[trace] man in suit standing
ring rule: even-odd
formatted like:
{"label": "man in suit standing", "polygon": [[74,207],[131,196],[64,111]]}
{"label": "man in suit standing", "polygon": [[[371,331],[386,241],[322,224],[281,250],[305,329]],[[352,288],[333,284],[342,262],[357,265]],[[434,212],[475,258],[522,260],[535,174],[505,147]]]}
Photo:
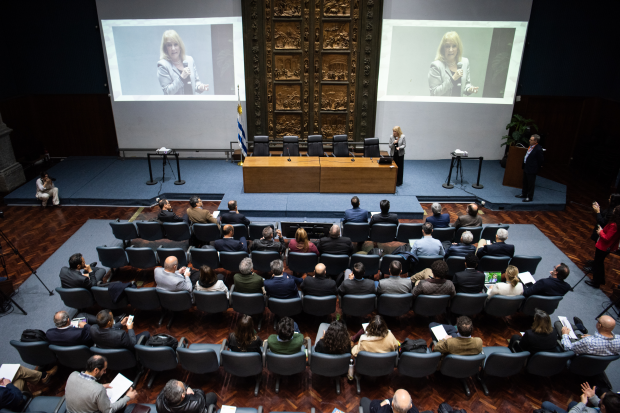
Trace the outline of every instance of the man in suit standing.
{"label": "man in suit standing", "polygon": [[399,223],[398,219],[397,214],[393,213],[389,213],[390,206],[390,202],[387,200],[382,200],[380,203],[380,207],[381,213],[373,215],[370,220],[369,225],[371,226],[377,223],[390,223],[398,225]]}
{"label": "man in suit standing", "polygon": [[[103,309],[97,315],[97,325],[91,327],[90,332],[94,343],[99,347],[109,349],[117,349],[124,348],[132,351],[141,337],[145,337],[145,342],[150,338],[150,334],[147,330],[136,335],[133,329],[134,325],[133,321],[129,322],[129,318],[125,317],[121,322],[115,323],[112,312],[107,309]],[[123,331],[123,326],[127,326],[127,332]]]}
{"label": "man in suit standing", "polygon": [[567,265],[563,263],[555,266],[553,270],[550,273],[550,277],[536,281],[533,285],[525,288],[523,294],[526,298],[532,295],[553,296],[564,296],[571,288],[569,284],[564,281],[570,273],[570,271]]}
{"label": "man in suit standing", "polygon": [[473,203],[467,206],[467,214],[458,217],[453,226],[457,232],[460,227],[478,227],[482,226],[482,220],[478,213],[478,206]]}
{"label": "man in suit standing", "polygon": [[308,274],[302,283],[300,287],[305,295],[320,296],[337,295],[337,288],[335,280],[331,279],[326,276],[326,268],[324,264],[320,263],[315,266],[314,277]]}
{"label": "man in suit standing", "polygon": [[245,237],[240,237],[239,241],[234,239],[234,227],[231,225],[225,225],[222,230],[223,238],[218,240],[214,241],[214,246],[217,251],[235,252],[236,251],[247,251],[247,242]]}
{"label": "man in suit standing", "polygon": [[175,214],[171,205],[167,199],[161,199],[159,200],[158,204],[160,208],[160,211],[156,219],[161,222],[183,222],[183,218],[182,218]]}
{"label": "man in suit standing", "polygon": [[263,229],[262,233],[263,237],[260,239],[253,240],[250,251],[275,251],[281,254],[285,251],[286,248],[281,231],[282,230],[277,230],[276,234],[278,241],[274,240],[273,229],[271,226],[268,226]]}
{"label": "man in suit standing", "polygon": [[461,243],[453,243],[447,250],[445,255],[445,259],[451,256],[465,257],[471,254],[476,254],[476,248],[473,244],[473,234],[469,231],[464,231],[461,236]]}
{"label": "man in suit standing", "polygon": [[79,323],[77,328],[71,325],[71,319],[69,315],[66,311],[58,311],[54,316],[54,323],[56,327],[46,331],[46,337],[50,344],[61,346],[68,346],[83,345],[90,346],[92,343],[92,339],[90,333],[91,326],[85,321]]}
{"label": "man in suit standing", "polygon": [[360,262],[358,262],[353,265],[353,271],[349,274],[348,278],[343,281],[338,290],[339,294],[343,296],[348,294],[352,295],[375,294],[375,281],[364,278],[365,271],[364,264]]}
{"label": "man in suit standing", "polygon": [[438,240],[432,237],[433,225],[429,222],[425,222],[422,226],[422,231],[424,236],[420,239],[415,241],[413,247],[412,251],[418,256],[445,255],[444,249],[442,243]]}
{"label": "man in suit standing", "polygon": [[534,193],[536,177],[540,169],[543,165],[544,159],[542,147],[538,144],[540,140],[540,136],[537,134],[533,134],[528,141],[530,145],[526,154],[522,165],[523,171],[523,180],[522,193],[515,196],[518,198],[523,198],[523,202],[532,202]]}
{"label": "man in suit standing", "polygon": [[391,262],[389,267],[390,277],[380,280],[377,289],[377,294],[400,294],[411,293],[412,289],[412,283],[408,276],[406,279],[402,277],[402,266],[401,261],[395,260]]}
{"label": "man in suit standing", "polygon": [[431,211],[433,212],[433,215],[426,218],[426,222],[430,222],[434,228],[448,228],[450,225],[450,217],[449,213],[442,214],[442,208],[441,204],[437,203],[433,203],[431,207]]}
{"label": "man in suit standing", "polygon": [[[84,258],[79,252],[71,256],[69,260],[69,267],[63,267],[60,272],[60,276],[62,288],[84,288],[90,290],[92,286],[95,286],[102,281],[106,273],[106,269],[95,267],[96,263],[86,266]],[[83,274],[79,271],[84,270]]]}
{"label": "man in suit standing", "polygon": [[189,201],[190,206],[187,210],[187,214],[189,219],[192,223],[199,223],[203,224],[210,223],[215,223],[220,229],[220,224],[218,223],[216,218],[207,210],[202,209],[203,205],[201,199],[197,196],[192,196]]}
{"label": "man in suit standing", "polygon": [[320,254],[350,255],[353,253],[353,247],[350,238],[340,236],[340,227],[334,224],[330,229],[328,237],[322,237],[317,244],[317,248]]}
{"label": "man in suit standing", "polygon": [[358,197],[354,196],[351,200],[351,204],[353,208],[345,210],[344,218],[342,222],[343,224],[348,222],[361,223],[368,223],[369,211],[360,208],[360,202]]}
{"label": "man in suit standing", "polygon": [[476,294],[482,292],[484,286],[485,274],[476,270],[479,260],[475,254],[470,254],[465,259],[465,270],[454,274],[452,281],[456,289],[456,293],[461,293]]}
{"label": "man in suit standing", "polygon": [[508,237],[508,231],[503,228],[499,228],[496,234],[496,242],[492,244],[484,240],[480,240],[478,248],[477,255],[480,259],[486,255],[491,256],[508,256],[512,258],[514,255],[515,248],[514,245],[505,243]]}
{"label": "man in suit standing", "polygon": [[284,266],[283,261],[278,259],[271,262],[270,267],[273,277],[269,279],[264,280],[264,287],[266,292],[270,297],[280,299],[290,299],[299,297],[297,286],[301,284],[303,280],[302,278],[292,276],[286,273],[283,273]]}
{"label": "man in suit standing", "polygon": [[239,213],[237,206],[237,201],[232,200],[228,202],[228,206],[229,212],[220,215],[220,222],[223,224],[243,224],[247,226],[251,223],[243,214]]}

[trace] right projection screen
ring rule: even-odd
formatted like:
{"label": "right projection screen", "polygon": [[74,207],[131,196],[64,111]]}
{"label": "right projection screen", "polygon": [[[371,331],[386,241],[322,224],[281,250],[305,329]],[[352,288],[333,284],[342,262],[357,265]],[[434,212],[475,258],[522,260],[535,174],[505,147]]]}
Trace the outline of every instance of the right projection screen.
{"label": "right projection screen", "polygon": [[486,159],[500,159],[503,155],[501,138],[511,117],[531,6],[531,0],[513,0],[506,2],[479,0],[386,0],[384,4],[384,17],[382,30],[377,110],[376,135],[386,142],[394,126],[400,126],[407,138],[406,159],[445,159],[451,157],[450,152],[456,149],[467,150],[471,156],[482,156]]}

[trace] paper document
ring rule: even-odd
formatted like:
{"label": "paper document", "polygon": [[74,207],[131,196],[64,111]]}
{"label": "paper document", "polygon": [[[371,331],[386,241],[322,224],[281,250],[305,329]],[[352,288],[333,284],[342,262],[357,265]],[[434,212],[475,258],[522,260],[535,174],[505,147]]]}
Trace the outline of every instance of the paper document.
{"label": "paper document", "polygon": [[12,382],[20,366],[19,364],[2,364],[0,367],[0,379],[4,378],[8,379]]}
{"label": "paper document", "polygon": [[373,216],[377,214],[380,214],[380,212],[370,212],[371,216]]}
{"label": "paper document", "polygon": [[520,332],[520,333],[523,337],[525,333],[524,332]]}
{"label": "paper document", "polygon": [[111,403],[114,403],[120,399],[134,383],[119,373],[110,384],[111,388],[106,389],[106,391]]}
{"label": "paper document", "polygon": [[71,326],[78,328],[80,322],[85,322],[86,320],[86,318],[74,318],[71,322]]}
{"label": "paper document", "polygon": [[220,411],[222,413],[234,413],[236,412],[236,408],[235,406],[231,406],[223,405]]}
{"label": "paper document", "polygon": [[220,212],[218,209],[216,212],[215,210],[212,214],[213,217],[216,218],[219,216]]}
{"label": "paper document", "polygon": [[530,273],[528,270],[527,272],[521,273],[518,274],[519,279],[525,284],[532,283],[532,284],[536,282],[536,281]]}
{"label": "paper document", "polygon": [[367,328],[369,324],[369,323],[364,323],[363,322],[362,327],[364,330],[365,332]]}
{"label": "paper document", "polygon": [[411,248],[413,249],[414,248],[414,244],[416,240],[414,239],[409,239],[409,243]]}
{"label": "paper document", "polygon": [[561,322],[563,326],[569,328],[570,332],[569,333],[569,337],[573,339],[577,339],[577,337],[573,330],[571,325],[567,318],[563,316],[558,316],[559,321]]}
{"label": "paper document", "polygon": [[432,331],[438,341],[448,336],[448,335],[443,325],[439,325],[431,328]]}

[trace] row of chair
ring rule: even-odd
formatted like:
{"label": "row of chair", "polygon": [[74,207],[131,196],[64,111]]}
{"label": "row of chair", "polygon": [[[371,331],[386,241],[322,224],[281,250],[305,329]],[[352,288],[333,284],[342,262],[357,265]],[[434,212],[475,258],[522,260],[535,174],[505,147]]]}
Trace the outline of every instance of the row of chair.
{"label": "row of chair", "polygon": [[[334,135],[332,141],[328,142],[332,144],[332,157],[344,157],[353,156],[349,149],[349,144],[347,135]],[[327,156],[325,149],[322,135],[309,135],[307,139],[307,156]],[[299,144],[299,140],[298,136],[288,135],[283,137],[283,146],[281,156],[300,156]],[[269,137],[264,135],[254,136],[254,145],[252,154],[249,156],[271,156],[269,145]],[[364,157],[380,157],[379,141],[379,137],[364,138]]]}

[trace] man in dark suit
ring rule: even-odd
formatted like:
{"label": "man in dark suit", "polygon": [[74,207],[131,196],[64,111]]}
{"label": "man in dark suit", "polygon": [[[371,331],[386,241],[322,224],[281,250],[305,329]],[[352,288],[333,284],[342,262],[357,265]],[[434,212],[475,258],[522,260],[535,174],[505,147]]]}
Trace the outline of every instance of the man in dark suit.
{"label": "man in dark suit", "polygon": [[290,299],[299,297],[297,286],[301,284],[303,280],[302,278],[292,276],[286,273],[283,273],[284,265],[282,260],[275,260],[271,262],[270,266],[273,277],[270,279],[264,279],[264,287],[267,295],[273,298],[282,299]]}
{"label": "man in dark suit", "polygon": [[340,227],[334,224],[329,231],[329,236],[321,238],[317,244],[317,248],[320,254],[350,255],[353,253],[353,247],[350,238],[340,236]]}
{"label": "man in dark suit", "polygon": [[50,344],[61,346],[67,346],[84,345],[88,346],[92,345],[92,339],[90,333],[91,326],[85,321],[79,323],[77,328],[71,325],[71,319],[66,311],[58,311],[54,316],[54,323],[56,327],[46,331],[46,337]]}
{"label": "man in dark suit", "polygon": [[160,211],[156,219],[161,222],[183,222],[183,218],[182,218],[175,214],[171,205],[167,199],[161,199],[159,200],[158,204],[160,208]]}
{"label": "man in dark suit", "polygon": [[453,243],[447,250],[445,255],[445,259],[451,256],[466,257],[471,254],[476,254],[476,247],[472,244],[473,240],[473,234],[469,231],[464,231],[461,236],[461,243]]}
{"label": "man in dark suit", "polygon": [[[63,267],[60,272],[60,276],[62,288],[84,288],[89,289],[101,282],[106,274],[106,269],[95,267],[94,263],[86,266],[84,258],[79,252],[71,256],[69,260],[69,267]],[[84,269],[84,275],[79,271]]]}
{"label": "man in dark suit", "polygon": [[570,271],[567,265],[563,263],[555,266],[554,268],[550,273],[550,277],[538,280],[532,285],[525,288],[523,294],[526,298],[533,295],[552,296],[564,296],[571,288],[569,284],[564,281],[570,273]]}
{"label": "man in dark suit", "polygon": [[281,254],[287,248],[283,240],[282,233],[278,228],[277,233],[277,237],[278,241],[275,240],[273,234],[273,228],[270,226],[268,226],[263,229],[262,233],[263,237],[260,239],[253,240],[250,251],[275,251]]}
{"label": "man in dark suit", "polygon": [[214,246],[217,251],[225,251],[229,252],[240,251],[247,251],[247,242],[244,236],[237,240],[234,239],[234,227],[231,225],[225,225],[222,230],[224,238],[214,241]]}
{"label": "man in dark suit", "polygon": [[381,213],[373,215],[370,220],[369,225],[371,226],[377,223],[392,223],[398,225],[399,223],[397,215],[393,213],[389,213],[390,206],[390,202],[387,200],[381,200],[380,205]]}
{"label": "man in dark suit", "polygon": [[223,224],[243,224],[247,226],[250,224],[250,221],[242,214],[238,212],[237,201],[232,200],[228,202],[228,206],[229,212],[220,215],[220,222]]}
{"label": "man in dark suit", "polygon": [[365,269],[363,263],[358,262],[353,265],[353,271],[348,275],[348,279],[344,280],[338,289],[339,295],[343,296],[348,294],[352,295],[375,294],[376,290],[375,281],[364,278]]}
{"label": "man in dark suit", "polygon": [[478,214],[478,205],[472,203],[467,206],[467,214],[459,216],[455,222],[452,226],[454,227],[457,232],[460,227],[478,227],[482,226],[482,220]]}
{"label": "man in dark suit", "polygon": [[[98,347],[110,349],[115,349],[124,348],[132,350],[137,343],[141,336],[145,337],[144,343],[151,336],[148,331],[142,332],[136,335],[133,329],[133,319],[130,323],[127,316],[121,322],[115,323],[112,312],[107,309],[103,309],[97,315],[97,325],[91,327],[90,331],[93,341]],[[122,330],[123,325],[127,327],[127,332]]]}
{"label": "man in dark suit", "polygon": [[512,258],[514,255],[515,249],[514,245],[505,243],[508,237],[508,232],[505,228],[500,228],[496,234],[496,242],[492,244],[484,240],[480,240],[477,255],[480,259],[486,255],[491,256],[508,256]]}
{"label": "man in dark suit", "polygon": [[360,202],[358,197],[354,196],[351,200],[351,204],[353,208],[345,210],[344,218],[342,222],[343,224],[348,222],[361,223],[368,223],[369,211],[360,208]]}
{"label": "man in dark suit", "polygon": [[426,217],[426,222],[430,222],[435,229],[440,228],[448,228],[450,225],[450,217],[449,213],[442,214],[442,208],[441,204],[437,203],[432,203],[431,209],[434,215]]}
{"label": "man in dark suit", "polygon": [[540,136],[534,133],[529,140],[530,145],[526,154],[522,165],[523,171],[523,178],[522,193],[515,196],[518,198],[523,198],[523,202],[531,202],[533,199],[536,177],[540,169],[543,165],[544,159],[542,147],[538,144],[540,140]]}
{"label": "man in dark suit", "polygon": [[484,286],[485,278],[485,274],[476,270],[479,260],[476,255],[472,253],[465,258],[465,270],[454,274],[452,281],[456,289],[456,293],[461,293],[476,294],[482,292]]}
{"label": "man in dark suit", "polygon": [[307,275],[300,287],[305,295],[320,296],[337,295],[336,281],[326,276],[326,268],[324,264],[320,263],[315,266],[315,276]]}

